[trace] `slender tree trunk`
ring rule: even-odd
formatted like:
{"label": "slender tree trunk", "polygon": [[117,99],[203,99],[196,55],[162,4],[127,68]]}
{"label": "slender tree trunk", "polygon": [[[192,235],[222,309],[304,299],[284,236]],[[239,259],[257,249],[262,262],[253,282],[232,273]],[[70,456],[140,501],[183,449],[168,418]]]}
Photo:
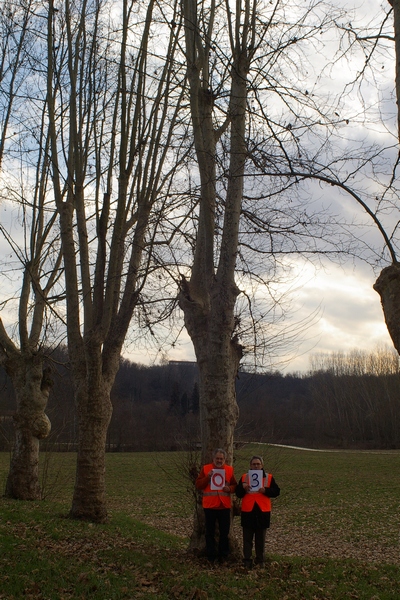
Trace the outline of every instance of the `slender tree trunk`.
{"label": "slender tree trunk", "polygon": [[21,500],[36,500],[41,499],[41,492],[39,480],[39,440],[44,439],[50,432],[50,422],[45,412],[52,382],[47,369],[43,369],[43,362],[41,356],[20,356],[7,365],[7,370],[13,382],[16,395],[17,408],[14,416],[15,442],[12,454],[10,468],[6,484],[5,496]]}

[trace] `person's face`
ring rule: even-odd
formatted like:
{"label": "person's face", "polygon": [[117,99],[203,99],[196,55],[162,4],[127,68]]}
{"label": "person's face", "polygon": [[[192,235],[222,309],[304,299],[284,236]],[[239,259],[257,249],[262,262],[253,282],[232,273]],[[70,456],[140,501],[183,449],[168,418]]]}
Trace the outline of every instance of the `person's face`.
{"label": "person's face", "polygon": [[252,459],[250,463],[250,469],[253,470],[262,470],[262,462],[258,459]]}
{"label": "person's face", "polygon": [[216,454],[214,457],[213,462],[216,467],[220,468],[224,465],[225,461],[225,458],[223,453],[216,453]]}

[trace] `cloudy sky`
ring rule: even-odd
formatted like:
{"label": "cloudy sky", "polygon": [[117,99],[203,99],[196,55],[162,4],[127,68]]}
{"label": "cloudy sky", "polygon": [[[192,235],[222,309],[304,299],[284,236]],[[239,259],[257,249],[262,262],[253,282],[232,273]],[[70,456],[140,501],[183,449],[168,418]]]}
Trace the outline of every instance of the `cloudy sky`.
{"label": "cloudy sky", "polygon": [[[393,346],[385,325],[379,296],[372,287],[380,270],[374,272],[366,263],[350,264],[342,266],[329,262],[317,271],[311,265],[299,267],[296,283],[292,292],[292,312],[294,320],[305,321],[312,315],[317,315],[299,342],[297,350],[288,352],[276,366],[285,372],[306,371],[310,368],[310,355],[318,353],[347,352],[357,349],[371,351],[383,346]],[[393,98],[394,80],[394,65],[389,47],[389,54],[382,54],[377,63],[375,84],[381,89],[379,95],[374,88],[364,90],[364,99],[359,96],[360,89],[355,88],[351,110],[360,117],[349,125],[347,136],[343,136],[343,144],[362,139],[367,144],[392,145],[396,140],[396,124]],[[386,12],[388,5],[377,0],[346,0],[341,3],[348,11],[348,22],[353,24],[368,23],[373,15],[383,15],[382,7]],[[182,332],[179,344],[173,349],[166,350],[165,358],[172,360],[194,360],[191,343],[186,333]],[[344,80],[349,80],[349,63],[344,59],[333,64],[324,85],[342,86]],[[338,200],[338,213],[344,215],[350,223],[354,214],[356,219],[360,218],[360,209],[343,197]],[[384,125],[372,119],[368,125],[362,118],[363,110],[368,104],[376,109],[381,117],[385,112]],[[140,362],[153,362],[155,354],[130,352],[129,357]],[[353,66],[357,71],[363,68],[365,57],[362,53]],[[382,240],[377,238],[376,228],[372,228],[373,246],[378,247],[382,245]],[[391,232],[391,223],[387,222],[387,232]],[[346,16],[342,22],[347,25]],[[355,14],[350,13],[354,7]]]}
{"label": "cloudy sky", "polygon": [[[302,269],[302,279],[293,294],[292,305],[293,318],[298,321],[307,320],[312,313],[317,314],[312,323],[303,334],[304,341],[299,338],[298,348],[281,357],[281,362],[277,362],[277,368],[283,372],[307,372],[310,367],[310,355],[320,353],[328,353],[341,351],[346,353],[356,349],[371,351],[383,346],[393,346],[385,325],[379,296],[372,288],[375,278],[371,270],[363,266],[356,268],[348,266],[344,268],[331,263],[324,269],[316,273],[312,267]],[[182,332],[180,341],[174,349],[166,349],[164,357],[170,360],[194,360],[193,348],[186,332]],[[144,364],[151,364],[156,358],[156,353],[130,350],[127,356],[130,360]]]}
{"label": "cloudy sky", "polygon": [[[310,365],[309,358],[311,354],[339,351],[348,352],[356,348],[369,351],[386,344],[392,346],[384,321],[379,297],[372,287],[376,277],[371,268],[363,264],[340,267],[332,263],[326,263],[325,268],[315,271],[311,266],[299,268],[298,281],[292,294],[292,312],[296,321],[307,320],[310,314],[318,314],[304,335],[305,339],[299,342],[296,352],[292,351],[282,357],[282,363],[275,366],[287,372],[307,371]],[[178,344],[172,349],[165,348],[164,358],[171,360],[193,360],[194,356],[191,341],[183,330]],[[161,358],[161,354],[150,349],[143,348],[136,350],[128,344],[124,355],[133,361],[145,364],[156,362]],[[368,19],[371,14],[376,14],[380,9],[380,0],[357,0],[357,14],[362,18]],[[4,263],[9,260],[6,247],[0,238],[0,254],[2,258],[3,288],[13,282],[8,280]],[[329,83],[337,85],[346,72],[338,62],[330,73]],[[391,135],[390,131],[381,131],[375,126],[368,130],[367,136],[381,142],[381,135]],[[394,76],[393,65],[385,63],[382,67],[382,74],[389,73],[388,82],[392,82]],[[0,208],[0,222],[4,223],[10,220],[10,215],[5,213],[6,205],[2,204]],[[353,4],[352,0],[346,3],[346,8]],[[365,126],[360,134],[366,136]]]}
{"label": "cloudy sky", "polygon": [[379,346],[386,345],[393,346],[385,325],[379,296],[372,288],[375,279],[374,274],[366,269],[349,267],[343,268],[333,264],[328,264],[326,269],[313,276],[310,271],[310,279],[305,277],[303,286],[299,289],[296,303],[299,311],[303,312],[305,316],[320,306],[320,315],[307,333],[308,339],[301,344],[298,355],[290,359],[284,371],[307,371],[309,367],[309,355],[315,353],[348,352],[354,349],[359,349],[367,351],[375,350]]}

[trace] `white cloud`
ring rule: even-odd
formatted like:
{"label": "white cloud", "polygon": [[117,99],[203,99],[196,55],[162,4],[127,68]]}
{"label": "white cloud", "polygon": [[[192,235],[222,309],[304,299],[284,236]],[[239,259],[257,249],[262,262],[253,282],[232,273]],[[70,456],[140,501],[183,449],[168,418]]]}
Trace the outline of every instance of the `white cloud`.
{"label": "white cloud", "polygon": [[309,355],[313,353],[329,353],[335,351],[348,352],[356,348],[367,351],[373,351],[378,346],[386,344],[392,347],[392,343],[385,324],[379,296],[372,288],[375,278],[372,272],[368,274],[362,269],[342,267],[330,263],[325,270],[313,274],[313,267],[309,266],[304,269],[302,276],[304,283],[300,285],[297,297],[294,304],[299,314],[308,314],[320,306],[322,311],[322,316],[307,333],[308,340],[300,345],[300,354],[288,362],[285,372],[298,371],[307,371],[309,367]]}

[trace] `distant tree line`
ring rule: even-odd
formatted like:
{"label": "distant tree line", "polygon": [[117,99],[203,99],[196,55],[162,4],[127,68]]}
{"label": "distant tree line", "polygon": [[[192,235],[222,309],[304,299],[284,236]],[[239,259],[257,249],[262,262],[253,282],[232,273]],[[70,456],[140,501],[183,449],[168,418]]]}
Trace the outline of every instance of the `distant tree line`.
{"label": "distant tree line", "polygon": [[[355,448],[400,448],[400,375],[397,355],[393,350],[372,353],[354,352],[347,354],[314,355],[309,373],[284,375],[278,371],[261,374],[240,372],[236,383],[240,414],[235,436],[237,442],[255,441],[314,447]],[[107,438],[107,451],[151,451],[174,450],[200,446],[198,377],[197,366],[191,362],[168,362],[155,366],[144,366],[122,359],[112,394],[113,414]],[[52,357],[54,385],[49,401],[48,409],[52,424],[52,433],[43,446],[56,450],[76,450],[77,423],[72,386],[66,352],[59,349]],[[0,450],[8,450],[13,440],[12,416],[15,409],[12,386],[3,370],[0,374]]]}

